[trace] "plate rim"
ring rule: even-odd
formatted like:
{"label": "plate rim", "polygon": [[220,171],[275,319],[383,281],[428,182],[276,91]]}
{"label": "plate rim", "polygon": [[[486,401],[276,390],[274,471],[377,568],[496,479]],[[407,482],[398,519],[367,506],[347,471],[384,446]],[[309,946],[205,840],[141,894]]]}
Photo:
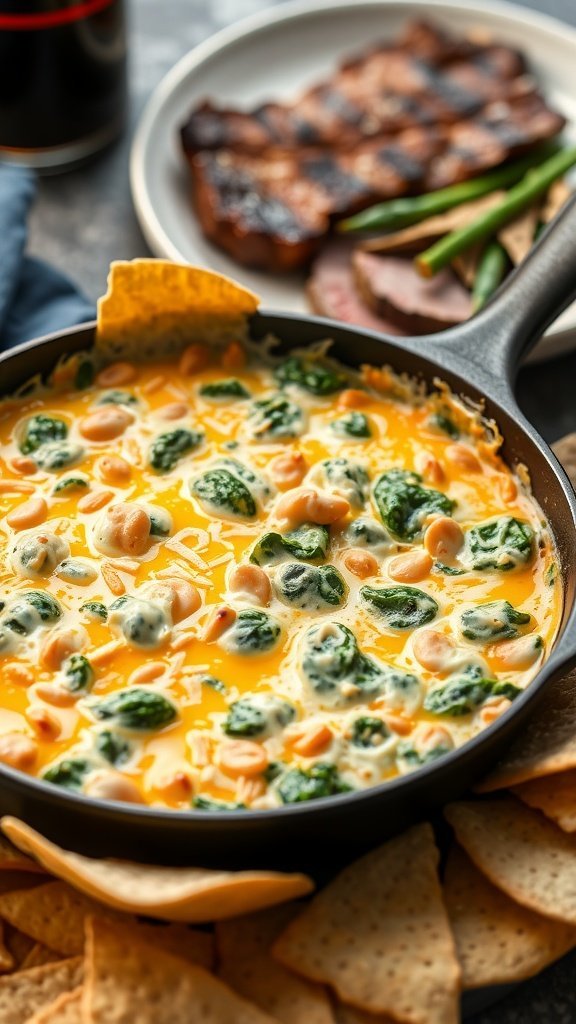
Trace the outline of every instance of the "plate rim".
{"label": "plate rim", "polygon": [[[170,238],[156,212],[147,184],[146,155],[152,133],[159,115],[172,94],[186,78],[213,57],[249,37],[282,24],[348,9],[352,12],[360,6],[366,8],[417,7],[416,0],[360,0],[359,4],[352,0],[289,0],[279,6],[252,13],[217,31],[185,53],[163,77],[149,96],[138,119],[131,145],[129,163],[129,177],[132,202],[140,228],[147,244],[155,255],[189,265],[193,265]],[[551,15],[505,0],[474,0],[470,3],[459,0],[427,0],[427,9],[449,8],[482,17],[488,15],[496,20],[515,21],[536,31],[542,31],[563,44],[572,45],[576,54],[576,28]],[[539,357],[548,358],[565,351],[562,341],[575,335],[576,319],[574,325],[547,331],[550,346],[561,346],[558,352],[544,350]]]}

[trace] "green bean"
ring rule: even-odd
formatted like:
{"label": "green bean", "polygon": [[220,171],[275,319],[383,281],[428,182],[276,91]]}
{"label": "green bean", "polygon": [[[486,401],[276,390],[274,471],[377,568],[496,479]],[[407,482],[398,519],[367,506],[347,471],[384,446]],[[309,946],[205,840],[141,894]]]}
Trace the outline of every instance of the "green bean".
{"label": "green bean", "polygon": [[558,144],[550,143],[519,160],[495,169],[481,176],[421,195],[394,199],[380,203],[338,223],[337,230],[343,233],[377,230],[398,230],[450,209],[458,205],[514,184],[521,179],[529,168],[542,163],[545,158],[558,151]]}
{"label": "green bean", "polygon": [[482,308],[499,286],[505,276],[508,264],[508,258],[505,250],[498,240],[494,239],[489,242],[481,256],[478,265],[472,291],[472,308],[474,313]]}
{"label": "green bean", "polygon": [[502,226],[520,213],[548,189],[553,182],[559,178],[576,163],[576,146],[560,151],[538,167],[529,171],[519,183],[510,189],[502,202],[481,215],[465,227],[449,233],[415,258],[415,265],[420,274],[427,278],[431,277],[454,260],[459,254],[479,242],[494,235]]}

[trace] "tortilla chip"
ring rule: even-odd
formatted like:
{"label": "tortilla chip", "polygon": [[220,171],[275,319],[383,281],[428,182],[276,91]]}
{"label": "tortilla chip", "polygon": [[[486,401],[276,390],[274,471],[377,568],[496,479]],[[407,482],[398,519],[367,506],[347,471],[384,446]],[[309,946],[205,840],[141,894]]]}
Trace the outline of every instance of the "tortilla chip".
{"label": "tortilla chip", "polygon": [[216,936],[220,977],[238,993],[284,1024],[334,1024],[334,1017],[326,989],[295,975],[271,957],[271,947],[274,941],[299,911],[298,905],[289,904],[216,925]]}
{"label": "tortilla chip", "polygon": [[576,929],[570,925],[551,920],[524,908],[490,883],[459,847],[454,846],[448,856],[443,886],[444,898],[456,944],[457,953],[462,969],[463,989],[518,982],[536,974],[576,945]]}
{"label": "tortilla chip", "polygon": [[448,1024],[459,1020],[459,969],[437,875],[438,855],[431,826],[424,824],[409,830],[350,865],[320,892],[287,928],[274,945],[273,952],[287,967],[314,980],[330,984],[342,1000],[374,1014],[387,1014],[410,1024]]}
{"label": "tortilla chip", "polygon": [[576,670],[551,685],[547,692],[545,714],[537,713],[529,722],[518,739],[511,746],[506,756],[493,771],[475,788],[479,792],[488,792],[505,788],[533,779],[576,768]]}
{"label": "tortilla chip", "polygon": [[274,1019],[244,1000],[204,969],[139,941],[131,928],[100,919],[89,919],[87,923],[86,978],[82,1003],[83,1019],[93,1024],[156,1024],[161,1020],[176,1024],[215,1024],[220,1021],[238,1024],[275,1024]]}
{"label": "tortilla chip", "polygon": [[361,250],[372,252],[417,253],[452,231],[462,228],[493,207],[499,204],[505,196],[504,190],[495,192],[459,205],[440,214],[428,218],[401,230],[364,241],[358,246]]}
{"label": "tortilla chip", "polygon": [[80,987],[70,992],[64,992],[59,997],[28,1020],[25,1024],[80,1024],[82,988]]}
{"label": "tortilla chip", "polygon": [[20,890],[0,895],[0,917],[7,921],[14,927],[28,935],[35,941],[64,956],[73,956],[83,953],[86,916],[101,908],[95,903],[63,882],[53,881],[34,889]]}
{"label": "tortilla chip", "polygon": [[541,811],[558,825],[564,832],[576,832],[576,769],[524,783],[512,788],[512,792],[526,804]]}
{"label": "tortilla chip", "polygon": [[493,800],[455,803],[445,809],[445,816],[454,829],[458,840],[476,865],[493,884],[519,903],[545,916],[576,926],[576,838],[563,832],[542,815],[533,811],[512,797]]}
{"label": "tortilla chip", "polygon": [[158,259],[137,259],[128,262],[120,261],[111,263],[107,293],[98,302],[98,319],[95,349],[107,359],[136,356],[140,359],[180,352],[191,342],[222,344],[247,335],[247,317],[255,312],[259,300],[254,294],[228,278],[209,270]]}
{"label": "tortilla chip", "polygon": [[551,186],[549,190],[541,212],[541,221],[546,224],[553,219],[564,205],[572,193],[572,190],[564,179],[557,179]]}
{"label": "tortilla chip", "polygon": [[34,860],[29,857],[22,854],[9,840],[0,835],[0,872],[7,871],[17,871],[38,873],[45,874],[44,869]]}
{"label": "tortilla chip", "polygon": [[247,913],[296,898],[311,892],[315,885],[307,875],[264,871],[222,871],[200,868],[184,868],[162,867],[109,859],[97,860],[63,850],[23,823],[12,817],[4,817],[0,825],[20,849],[35,856],[49,872],[70,882],[75,888],[115,909],[173,921],[190,922],[213,921]]}
{"label": "tortilla chip", "polygon": [[518,265],[526,256],[534,244],[534,238],[540,215],[540,204],[538,203],[528,208],[501,228],[496,235],[514,265]]}
{"label": "tortilla chip", "polygon": [[63,959],[62,954],[50,949],[42,943],[36,942],[32,947],[22,962],[21,967],[24,970],[41,965],[58,961]]}
{"label": "tortilla chip", "polygon": [[574,487],[576,487],[576,433],[570,433],[552,444],[552,449],[565,471]]}
{"label": "tortilla chip", "polygon": [[83,968],[83,960],[79,957],[30,969],[0,978],[0,1021],[4,1024],[23,1024],[40,1009],[53,1002],[61,993],[70,991],[78,987],[82,980]]}
{"label": "tortilla chip", "polygon": [[452,260],[452,267],[462,282],[467,288],[472,289],[476,278],[477,270],[479,261],[484,249],[484,245],[481,242],[463,251]]}

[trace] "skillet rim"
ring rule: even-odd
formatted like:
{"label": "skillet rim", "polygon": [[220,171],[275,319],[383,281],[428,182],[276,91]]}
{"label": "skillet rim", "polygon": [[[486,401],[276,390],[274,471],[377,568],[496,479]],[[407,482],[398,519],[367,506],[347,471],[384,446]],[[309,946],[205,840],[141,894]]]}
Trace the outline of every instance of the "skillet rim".
{"label": "skillet rim", "polygon": [[[576,660],[576,590],[569,611],[566,606],[567,581],[562,572],[564,602],[562,623],[549,657],[527,688],[501,717],[459,747],[416,771],[362,790],[261,810],[228,811],[221,815],[195,809],[173,810],[100,799],[61,788],[0,763],[0,783],[4,776],[18,789],[29,790],[48,804],[54,803],[73,814],[75,808],[82,808],[109,819],[111,824],[137,825],[152,829],[181,824],[184,830],[196,825],[212,826],[215,832],[246,825],[246,830],[286,819],[319,816],[325,811],[339,812],[352,804],[357,808],[387,792],[406,799],[415,786],[456,771],[459,763],[480,754],[517,717],[527,717],[529,706],[543,700],[543,690]],[[576,494],[565,472],[551,449],[519,409],[508,381],[504,381],[504,389],[475,363],[466,364],[469,372],[482,379],[479,386],[462,376],[466,366],[448,346],[438,339],[436,351],[429,356],[421,350],[418,338],[396,338],[321,317],[259,308],[250,322],[269,321],[289,322],[296,328],[302,324],[351,337],[358,335],[410,355],[423,363],[422,377],[429,381],[446,372],[457,381],[463,395],[472,388],[489,399],[496,412],[515,419],[522,433],[544,458],[552,470],[570,511],[576,537]],[[71,336],[93,342],[97,321],[93,320],[29,340],[0,354],[0,367],[27,352],[50,346]],[[571,651],[568,633],[574,632]]]}

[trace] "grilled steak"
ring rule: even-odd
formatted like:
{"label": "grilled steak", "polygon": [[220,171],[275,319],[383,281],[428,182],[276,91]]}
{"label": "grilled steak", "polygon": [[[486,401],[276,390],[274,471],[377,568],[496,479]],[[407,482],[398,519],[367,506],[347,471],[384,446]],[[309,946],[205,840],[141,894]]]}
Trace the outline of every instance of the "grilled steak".
{"label": "grilled steak", "polygon": [[376,315],[390,321],[400,330],[409,334],[420,334],[439,331],[468,319],[472,312],[470,295],[450,268],[445,268],[428,281],[420,276],[409,258],[389,255],[382,256],[357,250],[352,257],[354,280],[361,299]]}
{"label": "grilled steak", "polygon": [[344,241],[333,241],[327,245],[313,264],[312,272],[306,287],[310,307],[314,313],[339,321],[382,333],[395,334],[402,333],[395,324],[375,314],[362,300],[356,288],[351,260],[352,248],[350,244]]}
{"label": "grilled steak", "polygon": [[512,48],[451,37],[423,21],[409,25],[399,43],[381,46],[342,65],[331,79],[306,91],[295,103],[267,103],[247,113],[217,107],[207,101],[195,109],[182,129],[182,142],[191,170],[194,204],[205,235],[243,265],[283,272],[307,264],[330,229],[332,222],[382,199],[438,188],[476,175],[560,132],[565,120],[549,108],[526,72],[522,56]]}

